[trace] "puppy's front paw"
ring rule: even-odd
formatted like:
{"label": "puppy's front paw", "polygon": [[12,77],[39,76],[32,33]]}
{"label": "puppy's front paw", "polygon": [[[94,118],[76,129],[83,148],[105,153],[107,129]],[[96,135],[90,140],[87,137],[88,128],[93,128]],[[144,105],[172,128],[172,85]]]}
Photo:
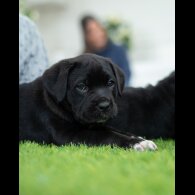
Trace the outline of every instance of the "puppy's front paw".
{"label": "puppy's front paw", "polygon": [[133,147],[133,149],[139,151],[143,151],[148,150],[153,151],[157,150],[157,147],[155,143],[149,140],[144,140],[140,142],[135,144]]}

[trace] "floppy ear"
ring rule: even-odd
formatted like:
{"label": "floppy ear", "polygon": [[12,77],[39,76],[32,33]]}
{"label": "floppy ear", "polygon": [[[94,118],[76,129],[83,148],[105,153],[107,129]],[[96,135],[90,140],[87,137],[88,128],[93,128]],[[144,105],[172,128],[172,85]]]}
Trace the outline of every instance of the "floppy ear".
{"label": "floppy ear", "polygon": [[66,95],[67,87],[68,75],[70,70],[73,66],[73,64],[68,60],[62,60],[51,67],[50,69],[46,70],[44,74],[43,75],[43,85],[45,89],[49,92],[49,94],[56,98],[57,101],[60,102],[64,99]]}
{"label": "floppy ear", "polygon": [[119,68],[119,66],[115,64],[111,61],[109,59],[110,64],[116,78],[117,84],[118,93],[121,97],[122,93],[122,92],[124,88],[125,81],[125,77],[123,72],[121,68]]}

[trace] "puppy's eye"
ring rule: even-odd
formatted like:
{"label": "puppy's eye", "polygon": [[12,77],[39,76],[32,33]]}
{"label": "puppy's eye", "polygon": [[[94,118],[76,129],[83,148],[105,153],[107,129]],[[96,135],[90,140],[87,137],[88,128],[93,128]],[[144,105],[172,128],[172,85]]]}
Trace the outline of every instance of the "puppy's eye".
{"label": "puppy's eye", "polygon": [[83,83],[81,83],[77,85],[76,88],[77,90],[83,93],[87,92],[88,91],[88,87]]}
{"label": "puppy's eye", "polygon": [[114,85],[115,84],[113,80],[109,80],[107,84],[108,87],[110,87]]}

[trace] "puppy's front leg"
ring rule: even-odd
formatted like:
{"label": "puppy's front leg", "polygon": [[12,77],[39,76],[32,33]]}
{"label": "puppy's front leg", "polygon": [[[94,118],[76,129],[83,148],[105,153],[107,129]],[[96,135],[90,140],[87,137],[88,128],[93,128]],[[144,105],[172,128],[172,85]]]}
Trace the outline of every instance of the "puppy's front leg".
{"label": "puppy's front leg", "polygon": [[143,139],[143,138],[128,134],[128,135],[123,134],[112,129],[104,126],[93,126],[90,128],[82,128],[84,129],[71,128],[70,130],[54,131],[53,136],[53,140],[52,142],[57,145],[63,145],[71,143],[78,144],[84,144],[92,146],[95,145],[99,145],[97,146],[104,145],[116,145],[120,147],[127,148],[134,148],[134,149],[139,151],[150,150],[156,150],[157,148],[155,144],[151,141]]}
{"label": "puppy's front leg", "polygon": [[133,135],[129,135],[121,134],[121,133],[116,131],[110,130],[110,131],[118,136],[127,140],[128,140],[129,144],[129,146],[133,148],[134,150],[141,151],[149,150],[152,151],[157,150],[157,146],[156,145],[153,141],[147,140],[144,139],[144,138]]}

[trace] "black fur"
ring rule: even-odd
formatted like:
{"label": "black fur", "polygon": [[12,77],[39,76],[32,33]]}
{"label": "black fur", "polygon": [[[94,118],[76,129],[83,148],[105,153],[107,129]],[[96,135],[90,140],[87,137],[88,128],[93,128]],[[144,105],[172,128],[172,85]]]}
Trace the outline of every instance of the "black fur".
{"label": "black fur", "polygon": [[135,88],[131,87],[125,88],[123,93],[122,98],[118,98],[117,104],[119,109],[118,115],[114,118],[107,121],[106,125],[115,129],[123,133],[133,133],[133,134],[145,137],[148,139],[155,138],[175,138],[175,72],[172,72],[169,76],[160,81],[156,86],[149,85],[148,87],[144,88]]}
{"label": "black fur", "polygon": [[60,61],[45,72],[41,77],[30,83],[20,85],[19,90],[19,137],[20,141],[25,140],[35,141],[39,143],[62,145],[69,143],[84,143],[90,145],[114,144],[123,147],[129,147],[143,139],[135,137],[125,137],[111,131],[102,125],[108,119],[116,116],[117,112],[116,98],[121,95],[124,85],[124,76],[121,70],[108,59],[98,56],[90,54],[86,54],[75,58]]}
{"label": "black fur", "polygon": [[72,143],[78,144],[83,143],[90,145],[117,145],[121,147],[131,147],[143,140],[143,139],[133,135],[131,133],[149,138],[173,138],[175,129],[174,125],[175,111],[175,72],[168,77],[159,82],[156,86],[149,86],[145,88],[126,88],[123,93],[124,83],[124,76],[121,70],[108,59],[92,54],[85,54],[78,57],[60,61],[47,70],[41,77],[30,83],[20,85],[19,90],[19,141],[28,140],[40,143],[62,145]]}

